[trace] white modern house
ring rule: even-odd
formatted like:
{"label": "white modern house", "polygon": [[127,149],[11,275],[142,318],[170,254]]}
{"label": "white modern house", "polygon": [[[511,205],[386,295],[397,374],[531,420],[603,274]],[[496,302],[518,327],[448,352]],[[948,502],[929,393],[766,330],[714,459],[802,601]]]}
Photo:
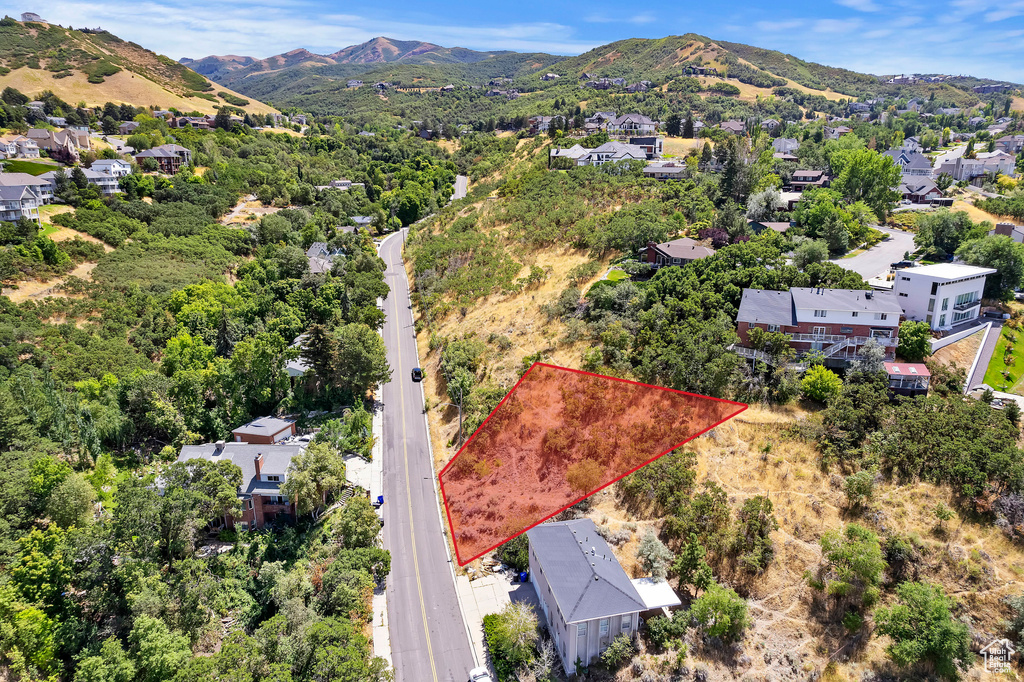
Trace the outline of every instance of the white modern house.
{"label": "white modern house", "polygon": [[986,277],[996,273],[996,269],[951,263],[941,263],[897,271],[893,292],[907,319],[915,321],[923,321],[929,324],[932,330],[946,330],[979,317],[982,298]]}

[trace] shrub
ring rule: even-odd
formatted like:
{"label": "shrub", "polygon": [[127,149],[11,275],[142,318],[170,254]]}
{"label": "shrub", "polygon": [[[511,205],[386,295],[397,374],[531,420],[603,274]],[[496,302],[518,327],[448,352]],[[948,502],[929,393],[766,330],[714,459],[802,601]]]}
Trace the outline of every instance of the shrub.
{"label": "shrub", "polygon": [[666,576],[673,557],[672,553],[657,537],[654,532],[649,530],[640,541],[637,552],[638,559],[642,568],[656,580],[663,580]]}
{"label": "shrub", "polygon": [[839,395],[842,389],[842,380],[832,371],[821,365],[816,365],[808,369],[801,383],[803,391],[807,397],[821,403],[827,403]]}
{"label": "shrub", "polygon": [[722,638],[726,640],[737,640],[749,623],[747,604],[733,589],[724,587],[716,583],[712,583],[701,597],[694,602],[690,613],[704,632],[710,636]]}
{"label": "shrub", "polygon": [[528,569],[529,565],[529,558],[528,554],[529,546],[528,540],[526,535],[522,534],[508,541],[500,546],[497,550],[495,555],[499,560],[515,569],[517,571],[524,571]]}
{"label": "shrub", "polygon": [[621,634],[614,638],[605,651],[601,656],[601,662],[610,668],[618,668],[623,663],[630,659],[635,651],[632,639],[629,635]]}
{"label": "shrub", "polygon": [[971,651],[971,637],[967,626],[953,619],[950,612],[951,600],[939,586],[921,582],[904,582],[896,588],[898,603],[890,608],[879,608],[875,617],[878,633],[891,637],[892,643],[885,649],[894,662],[903,667],[911,666],[923,662],[930,662],[940,676],[950,679],[958,679],[960,670],[970,667],[974,657]]}
{"label": "shrub", "polygon": [[871,499],[873,492],[875,473],[869,470],[863,470],[847,477],[844,482],[844,491],[846,495],[849,507],[857,507],[863,502]]}

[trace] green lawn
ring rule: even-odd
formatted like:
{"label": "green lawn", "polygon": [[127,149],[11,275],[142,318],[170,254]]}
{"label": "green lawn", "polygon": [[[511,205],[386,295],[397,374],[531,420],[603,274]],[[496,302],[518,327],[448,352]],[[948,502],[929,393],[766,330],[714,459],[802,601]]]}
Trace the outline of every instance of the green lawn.
{"label": "green lawn", "polygon": [[628,279],[630,276],[629,274],[621,270],[617,269],[612,269],[608,274],[607,279],[610,281],[617,282],[624,279]]}
{"label": "green lawn", "polygon": [[55,164],[42,163],[23,160],[12,160],[4,162],[4,170],[7,172],[16,172],[27,173],[34,176],[37,176],[50,171],[56,170],[59,166]]}
{"label": "green lawn", "polygon": [[55,233],[61,229],[61,226],[52,224],[47,224],[43,229],[39,230],[38,234],[45,236],[49,236]]}
{"label": "green lawn", "polygon": [[[1016,332],[1008,327],[1003,327],[1003,329],[985,374],[984,382],[996,390],[1019,393],[1021,380],[1024,375],[1024,344],[1024,333]],[[1011,347],[1015,348],[1011,356],[1011,364],[1007,365],[1004,360],[1007,350]],[[1003,375],[1004,370],[1010,373],[1008,377]],[[1016,341],[1011,341],[1012,337]]]}

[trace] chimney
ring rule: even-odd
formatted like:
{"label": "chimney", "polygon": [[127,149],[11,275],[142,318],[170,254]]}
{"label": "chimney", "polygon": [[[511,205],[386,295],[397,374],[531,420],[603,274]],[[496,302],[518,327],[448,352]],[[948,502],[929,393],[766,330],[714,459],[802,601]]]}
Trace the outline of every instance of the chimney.
{"label": "chimney", "polygon": [[1015,226],[1011,223],[1005,222],[1001,222],[996,225],[994,231],[995,235],[1012,236],[1013,230]]}
{"label": "chimney", "polygon": [[219,439],[215,444],[214,456],[220,456],[223,452],[225,445],[225,441]]}
{"label": "chimney", "polygon": [[261,469],[263,461],[263,457],[262,453],[258,453],[254,458],[254,461],[256,476],[259,477],[261,473]]}

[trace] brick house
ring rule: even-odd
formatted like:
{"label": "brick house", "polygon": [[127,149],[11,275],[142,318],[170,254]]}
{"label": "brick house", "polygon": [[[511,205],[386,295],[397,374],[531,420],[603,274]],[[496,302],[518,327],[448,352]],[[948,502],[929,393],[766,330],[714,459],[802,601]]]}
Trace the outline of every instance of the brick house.
{"label": "brick house", "polygon": [[659,244],[650,241],[647,246],[640,251],[640,261],[649,263],[652,267],[657,268],[668,266],[681,266],[696,260],[702,259],[715,254],[715,249],[705,246],[690,238],[682,238]]}
{"label": "brick house", "polygon": [[202,459],[213,462],[228,460],[237,465],[242,471],[242,481],[237,493],[243,510],[239,519],[228,515],[221,519],[225,527],[246,530],[262,528],[280,518],[289,521],[294,520],[296,516],[295,504],[280,493],[280,485],[286,481],[291,460],[303,450],[303,445],[271,445],[221,441],[216,443],[183,446],[176,461],[185,462],[195,459]]}
{"label": "brick house", "polygon": [[793,288],[788,291],[744,289],[737,317],[737,327],[740,343],[735,350],[744,357],[757,358],[759,353],[750,346],[749,331],[756,327],[769,332],[780,332],[790,335],[790,346],[800,355],[813,351],[821,351],[827,364],[843,364],[858,357],[860,349],[871,338],[885,349],[886,359],[894,359],[902,310],[895,296],[871,291],[815,288]]}

